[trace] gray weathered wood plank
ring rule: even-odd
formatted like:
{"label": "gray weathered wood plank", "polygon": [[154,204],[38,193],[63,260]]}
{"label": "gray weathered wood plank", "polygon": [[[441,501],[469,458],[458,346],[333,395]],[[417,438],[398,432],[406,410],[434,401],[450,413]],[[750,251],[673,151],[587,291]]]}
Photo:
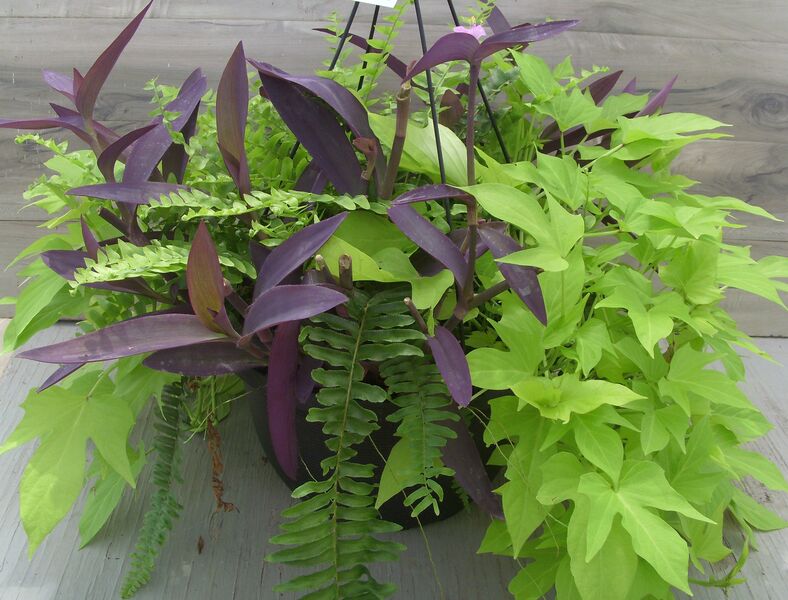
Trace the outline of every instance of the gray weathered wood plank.
{"label": "gray weathered wood plank", "polygon": [[[733,125],[732,132],[739,140],[784,143],[788,120],[788,66],[782,45],[774,42],[706,40],[598,32],[573,31],[538,44],[533,50],[554,64],[571,53],[578,68],[599,64],[622,69],[631,76],[637,75],[641,89],[657,89],[677,73],[680,77],[668,106],[672,110],[699,111]],[[126,50],[98,105],[97,115],[101,120],[124,120],[145,118],[149,101],[142,89],[146,80],[158,75],[163,81],[179,83],[196,65],[204,68],[213,85],[238,39],[244,41],[248,56],[263,58],[289,71],[309,72],[327,56],[324,38],[311,30],[324,24],[320,21],[275,21],[154,19],[144,23]],[[88,18],[26,19],[0,19],[0,38],[13,52],[0,57],[0,101],[8,118],[28,116],[34,109],[44,110],[52,95],[39,79],[42,67],[69,72],[72,66],[84,69],[119,29],[117,20]],[[415,27],[404,27],[399,54],[407,61],[419,54]],[[430,25],[427,30],[432,41],[447,29]],[[294,40],[298,40],[298,53],[290,51]],[[52,44],[40,44],[41,39],[53,40]]]}
{"label": "gray weathered wood plank", "polygon": [[[189,499],[161,558],[154,580],[136,597],[140,600],[167,598],[197,600],[235,598],[239,600],[272,599],[271,587],[287,576],[281,567],[262,562],[263,555],[271,550],[266,540],[276,530],[279,511],[291,502],[285,488],[265,463],[249,419],[248,405],[242,400],[222,427],[226,498],[238,505],[240,512],[214,516],[207,450],[198,439],[187,445],[184,452],[182,498]],[[0,490],[0,596],[3,600],[106,599],[116,598],[150,490],[149,471],[144,472],[134,498],[126,497],[104,531],[84,550],[76,551],[78,515],[75,511],[60,525],[31,560],[26,557],[24,532],[18,522],[16,489],[21,471],[32,449],[28,447],[0,457],[0,476],[6,484]],[[425,529],[446,598],[468,600],[506,599],[506,585],[514,570],[509,562],[473,553],[484,530],[484,519],[475,511]],[[788,544],[788,531],[759,535],[759,551],[752,554],[744,572],[748,582],[725,593],[715,588],[695,588],[696,600],[783,600],[788,581],[784,552]],[[768,436],[753,446],[771,458],[784,472],[788,471],[788,417],[783,413],[785,367],[745,356],[750,381],[743,387],[776,427]],[[419,532],[411,531],[396,536],[409,547],[400,563],[383,567],[378,572],[401,587],[397,597],[428,600],[440,597]],[[0,406],[0,437],[6,437],[22,414],[18,405],[29,387],[41,382],[49,369],[36,363],[12,360],[0,374],[6,399]],[[747,482],[747,489],[777,513],[788,516],[788,496],[767,491],[753,482]],[[757,340],[758,344],[778,360],[788,361],[788,340]],[[69,338],[72,328],[62,324],[37,337],[36,344]],[[198,554],[197,539],[204,538],[204,551]]]}
{"label": "gray weathered wood plank", "polygon": [[[658,4],[644,0],[625,2],[570,0],[498,0],[498,4],[514,23],[552,18],[557,19],[577,18],[581,20],[579,28],[584,31],[609,31],[660,36],[741,40],[788,41],[788,15],[781,0],[725,0],[688,2],[680,0],[664,0]],[[149,13],[151,18],[221,19],[233,14],[251,20],[323,19],[333,10],[344,16],[349,12],[351,0],[298,0],[285,2],[281,0],[229,0],[219,3],[208,0],[157,0]],[[66,0],[55,3],[0,0],[0,16],[29,17],[130,18],[146,4],[144,0],[121,0],[114,2],[103,0]],[[422,0],[425,22],[442,25],[448,21],[448,10],[444,0]],[[462,14],[476,3],[469,0],[455,0],[456,9]],[[359,23],[370,19],[371,8],[367,7],[359,16]]]}

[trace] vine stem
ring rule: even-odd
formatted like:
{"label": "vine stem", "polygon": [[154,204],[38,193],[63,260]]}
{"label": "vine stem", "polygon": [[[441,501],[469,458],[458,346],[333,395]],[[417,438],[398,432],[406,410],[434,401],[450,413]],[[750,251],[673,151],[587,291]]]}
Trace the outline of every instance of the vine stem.
{"label": "vine stem", "polygon": [[[465,280],[462,287],[457,310],[467,312],[469,303],[473,296],[473,289],[477,243],[478,214],[476,200],[471,196],[468,201],[467,208],[468,246],[468,266]],[[480,64],[471,62],[468,96],[466,135],[467,180],[469,186],[474,185],[476,180],[475,171],[475,120],[477,89],[479,80]]]}
{"label": "vine stem", "polygon": [[395,135],[392,143],[390,155],[380,197],[388,201],[391,198],[398,169],[400,164],[407,132],[407,128],[410,112],[411,84],[405,81],[402,85],[396,97],[397,110]]}

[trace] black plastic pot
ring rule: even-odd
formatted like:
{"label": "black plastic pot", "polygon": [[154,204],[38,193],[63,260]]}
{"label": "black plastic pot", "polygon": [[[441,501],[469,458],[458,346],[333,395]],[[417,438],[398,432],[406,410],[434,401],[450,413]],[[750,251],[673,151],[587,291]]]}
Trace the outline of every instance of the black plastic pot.
{"label": "black plastic pot", "polygon": [[[306,421],[306,415],[311,405],[297,407],[296,428],[299,445],[299,468],[297,478],[292,479],[286,475],[277,461],[270,439],[267,416],[267,400],[264,373],[256,372],[244,375],[251,403],[254,426],[268,461],[274,468],[281,479],[291,490],[312,479],[308,473],[318,476],[322,473],[320,462],[329,456],[321,424]],[[422,525],[444,520],[458,513],[464,506],[463,498],[455,490],[453,478],[443,477],[438,480],[444,491],[444,498],[440,505],[440,514],[436,516],[431,509],[424,510],[419,517]],[[386,457],[399,438],[395,436],[396,426],[385,418],[397,408],[388,403],[375,406],[380,428],[370,436],[382,455]],[[410,508],[403,506],[402,496],[398,495],[384,504],[379,511],[383,519],[396,523],[407,529],[418,526],[418,521],[411,516]],[[370,440],[368,440],[356,448],[358,462],[376,465],[376,483],[383,469],[383,461]],[[489,458],[490,452],[481,441],[481,427],[470,428],[484,462]]]}

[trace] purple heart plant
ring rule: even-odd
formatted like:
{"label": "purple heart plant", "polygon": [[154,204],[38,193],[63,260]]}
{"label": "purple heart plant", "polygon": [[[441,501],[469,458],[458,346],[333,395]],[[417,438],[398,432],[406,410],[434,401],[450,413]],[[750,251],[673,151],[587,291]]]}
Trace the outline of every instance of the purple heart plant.
{"label": "purple heart plant", "polygon": [[[514,26],[489,4],[409,64],[392,53],[409,2],[401,2],[380,27],[375,44],[355,35],[330,70],[314,76],[292,75],[235,47],[213,93],[199,68],[177,88],[150,81],[154,118],[125,133],[101,123],[101,88],[151,6],[147,5],[84,73],[44,72],[44,81],[72,105],[51,104],[55,116],[0,122],[2,128],[72,132],[87,149],[76,150],[38,134],[19,135],[18,143],[42,145],[53,153],[45,175],[24,196],[49,215],[46,234],[20,253],[25,279],[3,345],[20,358],[58,365],[50,377],[24,401],[25,415],[0,452],[40,439],[20,483],[20,514],[32,553],[88,487],[80,527],[81,545],[89,543],[139,478],[150,452],[130,434],[153,398],[157,404],[151,469],[156,488],[121,593],[129,598],[151,578],[156,557],[186,498],[178,487],[177,455],[185,438],[206,440],[217,510],[234,510],[223,494],[219,423],[241,403],[248,405],[269,460],[300,502],[289,509],[268,560],[310,570],[276,588],[314,598],[385,598],[395,591],[367,568],[371,562],[396,560],[403,549],[393,532],[450,516],[471,502],[490,518],[480,551],[513,557],[517,568],[508,590],[517,598],[643,599],[690,591],[689,567],[718,562],[733,551],[722,531],[726,515],[751,546],[754,530],[777,529],[785,523],[736,486],[737,479],[752,474],[773,490],[788,490],[778,468],[743,446],[771,427],[736,385],[745,376],[737,348],[754,346],[720,304],[730,287],[754,293],[781,305],[788,265],[781,257],[754,258],[722,237],[742,213],[773,219],[765,210],[733,198],[704,196],[670,166],[685,145],[717,136],[722,123],[699,115],[663,111],[675,79],[652,95],[637,90],[634,79],[616,92],[621,73],[597,67],[577,72],[569,59],[551,67],[531,51],[538,43],[563,44],[577,21],[552,21]],[[79,318],[78,336],[48,346],[28,341],[62,318]],[[438,126],[425,103],[430,70],[441,106]],[[722,587],[737,583],[740,563],[726,577],[699,582]],[[381,88],[387,70],[401,83],[393,92]]]}

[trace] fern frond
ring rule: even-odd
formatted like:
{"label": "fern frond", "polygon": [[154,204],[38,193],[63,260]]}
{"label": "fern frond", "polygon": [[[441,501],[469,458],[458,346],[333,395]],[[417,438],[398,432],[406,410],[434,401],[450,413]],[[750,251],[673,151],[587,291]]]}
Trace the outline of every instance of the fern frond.
{"label": "fern frond", "polygon": [[131,565],[123,584],[121,591],[122,598],[130,598],[149,581],[155,568],[155,561],[182,508],[172,493],[173,484],[181,480],[178,474],[179,464],[180,406],[182,401],[181,392],[176,384],[170,384],[161,393],[159,421],[155,425],[157,434],[154,443],[154,448],[157,454],[156,464],[153,469],[153,479],[156,489],[151,500],[151,505],[145,516],[135,549],[131,556]]}
{"label": "fern frond", "polygon": [[416,517],[431,505],[435,514],[439,515],[439,506],[444,496],[443,489],[437,479],[442,476],[453,476],[453,470],[443,465],[441,458],[442,450],[448,439],[456,437],[455,433],[440,422],[459,419],[458,415],[446,409],[451,401],[448,390],[437,367],[426,357],[400,357],[384,362],[380,371],[392,401],[400,408],[387,419],[399,424],[396,435],[408,443],[417,486],[405,497],[405,505],[412,507],[412,516]]}
{"label": "fern frond", "polygon": [[293,498],[308,498],[282,514],[290,521],[282,525],[283,533],[271,539],[273,543],[292,546],[269,555],[268,560],[294,566],[318,568],[314,573],[298,577],[277,587],[277,591],[311,591],[305,599],[386,598],[394,592],[393,586],[375,580],[366,565],[371,562],[396,560],[403,546],[378,539],[375,535],[399,530],[399,526],[382,520],[374,506],[374,485],[368,481],[374,477],[374,466],[353,461],[357,454],[355,447],[377,429],[376,414],[361,403],[380,403],[387,399],[387,392],[379,386],[365,382],[363,361],[385,361],[401,356],[423,356],[421,349],[407,340],[424,338],[410,329],[413,322],[402,301],[405,293],[393,291],[367,297],[358,292],[347,304],[348,318],[326,314],[315,318],[302,332],[304,352],[323,361],[327,366],[313,371],[313,379],[322,386],[317,396],[318,407],[310,409],[307,420],[322,423],[330,455],[321,464],[325,480],[305,483],[293,492]]}
{"label": "fern frond", "polygon": [[186,210],[181,218],[186,221],[198,219],[238,216],[264,211],[275,217],[281,215],[291,216],[295,212],[311,210],[315,204],[331,204],[346,210],[355,210],[359,208],[369,210],[371,205],[365,196],[354,196],[344,195],[336,196],[296,191],[286,191],[273,189],[269,192],[256,191],[244,196],[215,197],[195,189],[176,192],[151,201],[147,207],[148,211],[160,208],[181,208]]}
{"label": "fern frond", "polygon": [[[179,273],[185,271],[189,250],[188,244],[170,241],[166,245],[155,239],[148,246],[139,246],[120,240],[116,244],[103,246],[96,261],[88,260],[85,267],[76,270],[73,285],[122,280],[135,277],[154,277],[166,273]],[[256,272],[252,263],[233,253],[223,250],[219,255],[219,262],[229,270],[228,277],[232,280],[232,270],[237,275],[255,277]]]}

